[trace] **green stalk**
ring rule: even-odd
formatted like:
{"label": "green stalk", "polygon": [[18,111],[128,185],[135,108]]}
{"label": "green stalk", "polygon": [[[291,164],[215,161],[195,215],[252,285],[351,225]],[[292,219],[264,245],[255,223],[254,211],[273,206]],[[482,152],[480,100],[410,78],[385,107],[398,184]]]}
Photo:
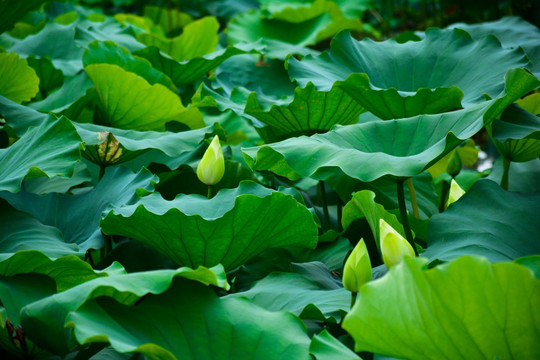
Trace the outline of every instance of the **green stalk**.
{"label": "green stalk", "polygon": [[356,301],[357,296],[357,292],[351,292],[351,307],[350,305],[351,311]]}
{"label": "green stalk", "polygon": [[324,218],[323,225],[323,231],[327,231],[330,227],[330,220],[328,208],[326,198],[325,186],[323,181],[321,179],[318,184],[318,188],[320,203],[323,209]]}
{"label": "green stalk", "polygon": [[442,187],[440,204],[439,205],[439,213],[445,212],[444,211],[446,206],[446,202],[448,197],[451,184],[452,183],[443,180]]}
{"label": "green stalk", "polygon": [[509,180],[509,171],[511,162],[509,159],[505,158],[503,158],[503,173],[500,185],[504,190],[508,190]]}
{"label": "green stalk", "polygon": [[342,201],[338,194],[337,201],[337,224],[338,230],[339,232],[343,231],[342,222],[342,210],[343,212]]}
{"label": "green stalk", "polygon": [[419,214],[417,202],[414,185],[412,179],[413,178],[408,178],[406,181],[410,196],[412,208],[413,208],[413,213],[414,217],[418,219],[419,218]]}
{"label": "green stalk", "polygon": [[397,191],[399,207],[401,220],[403,225],[407,241],[409,242],[412,247],[414,251],[416,256],[418,256],[418,252],[413,238],[408,219],[406,206],[404,192],[404,181],[397,181]]}
{"label": "green stalk", "polygon": [[213,195],[212,192],[212,186],[210,185],[208,185],[207,198],[210,199],[211,199]]}
{"label": "green stalk", "polygon": [[102,179],[105,173],[106,167],[105,165],[101,164],[100,165],[99,181],[100,180]]}

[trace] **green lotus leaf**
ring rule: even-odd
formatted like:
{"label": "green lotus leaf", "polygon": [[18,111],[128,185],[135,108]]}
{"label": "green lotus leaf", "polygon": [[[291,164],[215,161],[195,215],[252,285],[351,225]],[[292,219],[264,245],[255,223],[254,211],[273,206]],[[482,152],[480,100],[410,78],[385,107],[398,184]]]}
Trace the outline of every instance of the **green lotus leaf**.
{"label": "green lotus leaf", "polygon": [[219,24],[216,18],[212,17],[204,17],[204,18],[191,22],[184,27],[182,34],[172,39],[165,38],[155,33],[140,33],[136,35],[137,40],[148,46],[155,46],[165,53],[169,55],[176,61],[183,61],[213,53],[218,42],[218,38],[217,34],[219,29]]}
{"label": "green lotus leaf", "polygon": [[39,126],[30,129],[16,142],[6,149],[0,149],[0,191],[6,191],[14,193],[19,192],[23,179],[45,176],[50,178],[54,176],[71,176],[75,166],[80,159],[80,146],[81,140],[72,124],[66,118],[54,119],[50,117]]}
{"label": "green lotus leaf", "polygon": [[151,85],[145,80],[133,73],[128,72],[116,65],[104,64],[94,64],[86,67],[85,71],[93,82],[99,96],[101,105],[104,111],[108,116],[112,127],[136,130],[165,130],[165,123],[171,121],[181,122],[193,129],[203,127],[202,117],[198,111],[184,108],[179,97],[162,85],[158,83]]}
{"label": "green lotus leaf", "polygon": [[149,61],[133,55],[125,48],[120,47],[111,41],[94,41],[89,44],[83,56],[83,65],[86,67],[92,64],[110,64],[117,65],[129,72],[135,73],[145,79],[151,85],[158,83],[170,89],[171,91],[176,92],[177,90],[172,81],[169,77],[158,70],[153,68]]}
{"label": "green lotus leaf", "polygon": [[[56,68],[61,70],[65,76],[73,76],[82,69],[82,63],[81,58],[84,50],[75,44],[76,23],[65,26],[50,21],[38,34],[28,36],[24,39],[16,42],[7,50],[15,52],[21,56],[26,57],[31,56],[40,57],[49,57]],[[64,44],[58,47],[57,44]]]}
{"label": "green lotus leaf", "polygon": [[[530,161],[521,163],[511,163],[509,171],[509,183],[508,190],[510,191],[522,193],[535,193],[540,192],[540,182],[537,180],[540,175],[540,159],[535,159]],[[503,173],[503,159],[499,157],[494,163],[490,173],[487,178],[500,184]]]}
{"label": "green lotus leaf", "polygon": [[496,21],[486,22],[478,24],[472,24],[456,23],[449,26],[449,28],[459,28],[468,32],[475,40],[487,35],[494,35],[502,44],[505,48],[514,48],[521,47],[526,53],[528,57],[532,62],[532,71],[535,76],[540,77],[540,51],[538,44],[540,41],[540,30],[534,25],[526,21],[519,17],[512,16],[510,17],[504,17]]}
{"label": "green lotus leaf", "polygon": [[491,133],[494,145],[503,157],[511,161],[518,162],[525,162],[540,157],[540,118],[524,110],[516,105],[512,105],[505,110],[499,120],[495,120],[491,125]]}
{"label": "green lotus leaf", "polygon": [[54,258],[70,254],[79,254],[78,247],[76,244],[69,244],[64,241],[62,234],[56,227],[45,225],[32,216],[24,212],[18,211],[0,199],[0,226],[3,230],[0,236],[0,259],[10,256],[16,252],[23,250],[37,250],[41,251],[48,256]]}
{"label": "green lotus leaf", "polygon": [[399,44],[392,40],[377,43],[371,40],[357,41],[345,31],[335,37],[331,44],[331,51],[317,57],[307,56],[300,61],[293,58],[288,59],[290,77],[304,87],[310,80],[319,91],[329,91],[337,80],[340,87],[369,111],[382,119],[404,118],[422,114],[432,114],[475,105],[485,100],[484,93],[494,99],[504,88],[504,75],[510,68],[524,68],[530,62],[521,49],[508,50],[503,48],[495,38],[490,37],[474,40],[465,31],[457,29],[451,30],[430,29],[426,33],[426,38],[422,41]]}
{"label": "green lotus leaf", "polygon": [[535,219],[535,215],[540,209],[540,194],[522,194],[505,191],[492,181],[486,180],[478,180],[466,194],[453,204],[443,213],[432,217],[428,226],[428,248],[421,254],[431,259],[437,258],[445,261],[449,261],[462,255],[475,255],[487,257],[491,262],[508,261],[520,257],[540,253],[540,245],[537,240],[540,229],[540,225]]}
{"label": "green lotus leaf", "polygon": [[[311,279],[299,274],[291,273],[279,273],[275,272],[256,282],[251,289],[230,295],[227,297],[245,297],[251,300],[255,304],[269,311],[287,311],[293,313],[303,319],[318,320],[334,323],[340,323],[343,314],[350,310],[351,296],[350,292],[338,285],[331,288],[325,288]],[[330,272],[326,268],[328,276],[330,276]]]}
{"label": "green lotus leaf", "polygon": [[109,206],[129,203],[134,201],[136,197],[136,190],[140,188],[149,191],[153,190],[153,184],[157,179],[148,170],[144,169],[134,174],[130,170],[120,167],[116,167],[107,170],[101,180],[94,189],[76,195],[66,194],[55,194],[39,195],[22,191],[18,194],[11,194],[7,192],[0,192],[0,197],[8,201],[12,206],[18,210],[26,212],[43,224],[56,227],[61,231],[65,242],[78,245],[81,253],[91,248],[98,249],[102,247],[103,239],[99,226],[99,220],[102,212]]}
{"label": "green lotus leaf", "polygon": [[63,327],[68,315],[90,301],[101,296],[105,296],[117,302],[131,307],[142,297],[149,294],[161,294],[171,287],[174,278],[179,277],[199,282],[205,285],[213,285],[225,289],[229,288],[224,270],[221,264],[209,269],[202,267],[195,269],[184,267],[174,270],[159,270],[126,274],[118,271],[83,283],[67,290],[45,298],[28,305],[21,311],[21,322],[26,334],[30,339],[43,348],[57,354],[65,354],[72,349],[74,344],[70,344],[71,329]]}
{"label": "green lotus leaf", "polygon": [[18,137],[22,137],[30,127],[35,127],[40,126],[43,122],[47,122],[49,115],[41,113],[29,107],[18,104],[7,98],[1,95],[0,96],[0,113],[10,127]]}
{"label": "green lotus leaf", "polygon": [[0,77],[2,81],[0,84],[0,94],[17,103],[30,100],[38,93],[40,80],[33,68],[29,66],[26,59],[21,59],[16,53],[0,53]]}
{"label": "green lotus leaf", "polygon": [[[261,3],[261,9],[270,13],[267,18],[285,21],[291,23],[300,23],[315,18],[324,14],[330,15],[331,23],[323,30],[317,32],[317,42],[331,37],[343,30],[348,29],[356,31],[363,31],[363,26],[361,20],[362,14],[357,14],[352,18],[348,18],[344,15],[337,2],[328,0],[302,1],[292,0],[285,0],[275,1],[263,0]],[[339,1],[344,4],[347,1]]]}
{"label": "green lotus leaf", "polygon": [[496,99],[462,110],[442,114],[422,115],[405,119],[386,121],[376,121],[341,127],[324,134],[288,139],[274,144],[242,149],[247,163],[253,170],[268,170],[292,180],[297,180],[304,176],[323,180],[332,176],[332,168],[338,168],[348,176],[364,182],[368,182],[384,177],[399,178],[415,176],[432,165],[450,151],[488,124],[516,99],[539,85],[540,81],[523,69],[509,70],[505,77],[507,92],[502,94]]}
{"label": "green lotus leaf", "polygon": [[61,113],[81,98],[92,85],[92,83],[87,75],[83,72],[79,73],[80,74],[65,78],[63,85],[58,89],[50,94],[43,100],[30,103],[28,106],[36,110],[55,113]]}
{"label": "green lotus leaf", "polygon": [[159,49],[154,46],[150,46],[138,51],[134,52],[134,55],[144,58],[151,62],[152,66],[156,69],[167,75],[174,83],[178,87],[192,83],[206,75],[210,71],[216,68],[224,61],[232,56],[260,51],[263,47],[257,43],[252,44],[241,44],[220,49],[203,56],[196,57],[182,62],[178,62],[166,57],[159,52]]}
{"label": "green lotus leaf", "polygon": [[[104,233],[127,236],[143,242],[153,247],[178,265],[194,267],[199,265],[212,266],[221,263],[227,269],[233,269],[266,249],[292,245],[314,248],[317,240],[317,227],[310,212],[292,196],[277,192],[248,181],[243,181],[238,188],[222,190],[211,199],[196,195],[178,195],[173,201],[165,201],[158,192],[142,198],[132,206],[116,207],[101,220],[101,228]],[[133,226],[142,222],[146,223],[145,227]],[[278,223],[274,220],[277,215],[282,220]]]}
{"label": "green lotus leaf", "polygon": [[520,106],[520,107],[536,116],[540,115],[540,93],[534,93],[529,95],[528,95],[523,98],[515,102]]}
{"label": "green lotus leaf", "polygon": [[80,308],[69,315],[67,326],[73,327],[76,339],[82,344],[104,341],[110,343],[116,351],[124,353],[138,352],[150,359],[244,359],[248,358],[281,359],[310,359],[308,351],[310,341],[305,331],[305,327],[299,319],[288,313],[266,311],[250,303],[247,299],[219,298],[211,290],[193,282],[178,279],[169,290],[159,295],[149,295],[136,306],[122,305],[110,299],[98,299],[87,302]]}
{"label": "green lotus leaf", "polygon": [[43,94],[47,94],[63,85],[64,79],[63,73],[60,70],[56,69],[49,58],[45,57],[38,59],[34,57],[28,57],[26,60],[28,61],[28,65],[34,69],[40,80],[39,83],[39,91]]}
{"label": "green lotus leaf", "polygon": [[96,40],[101,41],[113,41],[119,46],[125,48],[129,51],[141,50],[145,45],[135,40],[135,32],[130,28],[123,28],[115,19],[106,17],[105,21],[99,22],[94,22],[88,19],[84,19],[76,22],[77,25],[76,30],[75,43],[82,48],[87,48],[90,43]]}
{"label": "green lotus leaf", "polygon": [[353,352],[342,343],[334,337],[325,329],[320,333],[314,336],[313,337],[310,346],[310,353],[318,360],[362,360],[359,356]]}
{"label": "green lotus leaf", "polygon": [[150,6],[146,5],[143,12],[144,17],[151,20],[153,24],[160,27],[163,36],[169,36],[180,30],[193,21],[193,18],[188,14],[173,8],[167,8],[156,6]]}
{"label": "green lotus leaf", "polygon": [[533,271],[535,277],[540,280],[540,255],[534,255],[532,256],[522,257],[515,260],[514,263],[516,263],[527,267],[531,270]]}
{"label": "green lotus leaf", "polygon": [[313,52],[306,47],[317,43],[317,34],[327,28],[332,22],[332,18],[328,13],[324,13],[312,19],[299,23],[292,23],[285,21],[265,18],[263,11],[260,10],[256,11],[250,11],[236,15],[228,24],[228,39],[231,44],[246,43],[252,43],[258,41],[262,38],[262,44],[266,45],[264,53],[270,58],[275,58],[284,59],[290,54],[298,54],[305,55]]}
{"label": "green lotus leaf", "polygon": [[380,243],[379,220],[383,219],[405,238],[405,232],[401,223],[394,214],[390,213],[381,205],[375,202],[375,193],[368,190],[363,190],[352,194],[352,200],[345,204],[343,210],[342,225],[345,230],[354,220],[365,217],[370,227],[377,246],[380,252]]}
{"label": "green lotus leaf", "polygon": [[34,0],[22,1],[14,0],[5,0],[0,3],[0,34],[10,29],[14,26],[16,22],[23,18],[26,14],[35,8],[46,2],[46,0]]}
{"label": "green lotus leaf", "polygon": [[540,309],[540,280],[534,278],[532,271],[525,267],[514,263],[504,263],[490,264],[486,259],[466,256],[428,270],[424,269],[425,259],[406,258],[381,279],[366,284],[360,289],[355,305],[343,322],[343,326],[354,338],[356,351],[367,351],[399,358],[418,359],[422,358],[457,359],[486,358],[531,359],[540,356],[537,338],[540,327],[538,316]]}

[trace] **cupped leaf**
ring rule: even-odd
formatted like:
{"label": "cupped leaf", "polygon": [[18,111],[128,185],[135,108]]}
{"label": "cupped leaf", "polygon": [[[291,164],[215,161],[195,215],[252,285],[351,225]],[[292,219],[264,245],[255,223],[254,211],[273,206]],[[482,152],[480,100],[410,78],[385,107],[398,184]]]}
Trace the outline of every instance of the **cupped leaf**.
{"label": "cupped leaf", "polygon": [[487,35],[494,35],[502,44],[505,48],[516,48],[521,47],[526,53],[528,57],[532,62],[532,71],[537,77],[540,76],[540,48],[537,46],[540,41],[540,31],[537,27],[517,16],[508,16],[496,21],[486,22],[478,24],[472,24],[456,23],[449,26],[449,28],[459,28],[468,32],[475,40]]}
{"label": "cupped leaf", "polygon": [[502,115],[500,119],[493,122],[491,126],[491,133],[495,147],[504,158],[511,161],[520,162],[525,162],[540,157],[540,118],[524,110],[516,105],[511,105]]}
{"label": "cupped leaf", "polygon": [[263,49],[261,45],[256,43],[252,44],[241,44],[220,49],[203,56],[199,56],[185,61],[179,62],[164,56],[160,53],[158,48],[154,46],[150,46],[138,51],[134,52],[135,55],[146,59],[151,62],[152,66],[156,69],[167,75],[174,83],[178,87],[192,83],[206,75],[210,71],[216,68],[224,61],[233,56],[248,53],[257,52]]}
{"label": "cupped leaf", "polygon": [[193,129],[203,127],[202,116],[195,110],[188,110],[183,106],[179,97],[162,85],[158,83],[151,85],[145,80],[133,73],[128,72],[116,65],[104,64],[88,65],[85,70],[95,86],[103,109],[108,116],[110,122],[113,127],[136,130],[165,130],[165,123],[171,121],[179,121]]}
{"label": "cupped leaf", "polygon": [[18,211],[3,201],[0,201],[0,227],[4,230],[0,236],[0,258],[9,256],[21,250],[40,250],[48,256],[54,258],[65,255],[78,253],[78,246],[75,244],[69,244],[64,241],[62,234],[57,228],[45,225],[35,218],[24,212]]}
{"label": "cupped leaf", "polygon": [[80,146],[81,140],[70,121],[65,118],[61,118],[57,120],[51,116],[37,127],[31,128],[16,142],[6,149],[0,149],[0,191],[8,191],[14,193],[19,191],[24,178],[63,176],[68,177],[72,175],[75,166],[80,159]]}
{"label": "cupped leaf", "polygon": [[441,114],[416,116],[411,118],[389,121],[376,121],[341,127],[324,134],[317,134],[310,137],[303,136],[268,145],[243,149],[244,156],[249,166],[255,170],[268,170],[296,181],[302,177],[312,177],[320,180],[332,176],[332,168],[338,168],[348,176],[361,181],[368,182],[385,176],[395,178],[415,176],[432,165],[450,151],[488,124],[509,105],[516,99],[539,85],[540,81],[523,69],[509,70],[505,77],[506,91],[499,98],[462,110]]}
{"label": "cupped leaf", "polygon": [[105,296],[122,304],[132,306],[142,297],[148,294],[160,294],[170,288],[174,278],[179,277],[199,282],[205,285],[212,285],[227,289],[229,286],[222,266],[218,265],[210,269],[202,267],[195,269],[183,267],[176,270],[160,270],[127,274],[120,272],[116,272],[86,282],[54,295],[28,305],[21,312],[21,322],[27,336],[40,346],[57,354],[65,354],[74,347],[69,341],[71,334],[71,330],[64,327],[68,315],[79,308],[85,303],[101,296]]}
{"label": "cupped leaf", "polygon": [[38,7],[42,4],[46,2],[46,0],[30,0],[21,2],[17,0],[5,0],[0,3],[0,34],[8,30],[18,21],[22,18],[30,11]]}
{"label": "cupped leaf", "polygon": [[313,337],[310,346],[310,353],[318,360],[361,360],[361,358],[344,345],[344,344],[334,337],[325,329],[320,333]]}
{"label": "cupped leaf", "polygon": [[84,252],[91,248],[100,249],[103,243],[103,238],[99,226],[99,219],[102,213],[108,206],[116,204],[120,205],[135,201],[137,189],[142,188],[148,191],[153,190],[153,184],[157,179],[148,170],[144,169],[135,174],[126,168],[116,167],[105,172],[104,176],[95,188],[77,195],[63,194],[56,194],[38,195],[23,191],[19,194],[12,194],[1,191],[0,196],[9,202],[16,209],[29,213],[43,224],[56,227],[62,232],[65,242],[78,244],[80,251]]}
{"label": "cupped leaf", "polygon": [[0,53],[0,77],[2,80],[0,83],[0,95],[4,96],[9,99],[17,103],[30,100],[38,93],[40,80],[33,68],[29,66],[26,59],[22,59],[15,53]]}
{"label": "cupped leaf", "polygon": [[540,245],[537,240],[540,233],[540,225],[535,219],[540,207],[540,194],[522,194],[505,191],[492,181],[488,180],[478,180],[468,192],[449,207],[444,213],[433,216],[428,226],[428,248],[421,254],[431,259],[437,259],[448,261],[463,255],[475,255],[487,257],[491,262],[508,261],[520,257],[540,253]]}
{"label": "cupped leaf", "polygon": [[[143,242],[153,247],[179,265],[188,266],[211,266],[221,263],[227,269],[233,269],[266,249],[292,245],[314,248],[317,240],[317,227],[310,212],[292,196],[277,192],[248,181],[243,181],[237,189],[228,189],[220,191],[214,198],[208,199],[198,195],[178,195],[173,201],[165,201],[158,192],[143,198],[131,206],[116,207],[101,220],[101,227],[104,233],[127,236]],[[146,223],[146,227],[134,226],[142,222]],[[282,220],[276,222],[276,217]]]}
{"label": "cupped leaf", "polygon": [[155,33],[140,33],[136,35],[137,40],[148,46],[155,46],[165,53],[169,55],[176,61],[183,61],[213,53],[218,42],[218,38],[217,34],[219,29],[219,24],[216,18],[212,17],[204,17],[204,18],[191,22],[184,27],[182,34],[172,39],[165,38]]}
{"label": "cupped leaf", "polygon": [[150,359],[242,359],[249,358],[280,359],[308,359],[309,338],[302,323],[291,314],[266,311],[254,305],[245,299],[219,298],[209,289],[190,281],[176,280],[168,291],[157,296],[149,295],[136,306],[126,306],[109,299],[98,299],[90,301],[69,315],[67,326],[73,327],[75,336],[81,344],[104,341],[108,342],[118,351],[124,353],[140,352]]}
{"label": "cupped leaf", "polygon": [[153,68],[149,61],[133,55],[126,49],[118,46],[117,44],[111,41],[94,41],[89,44],[83,56],[83,65],[86,67],[92,64],[108,64],[117,65],[129,72],[135,73],[145,79],[151,85],[158,83],[176,92],[177,90],[170,78],[158,70]]}
{"label": "cupped leaf", "polygon": [[314,53],[307,46],[316,44],[317,40],[317,34],[325,29],[332,23],[331,15],[324,13],[314,18],[300,23],[290,23],[286,21],[274,19],[266,19],[262,11],[257,11],[250,11],[239,14],[228,23],[228,38],[231,44],[246,43],[252,43],[257,41],[262,38],[262,44],[267,45],[263,53],[270,58],[275,58],[284,59],[290,54],[305,54]]}
{"label": "cupped leaf", "polygon": [[34,57],[28,57],[26,60],[28,61],[28,65],[32,67],[36,72],[39,78],[39,91],[43,94],[47,94],[52,91],[58,88],[62,85],[64,81],[64,77],[62,71],[56,69],[49,58],[45,57],[38,59]]}
{"label": "cupped leaf", "polygon": [[254,303],[269,311],[288,311],[298,316],[303,319],[318,320],[336,323],[340,322],[343,314],[350,310],[351,296],[350,292],[337,285],[331,288],[324,288],[318,283],[300,274],[290,273],[271,273],[263,279],[255,283],[253,287],[247,291],[238,292],[227,297],[245,297],[249,299]]}
{"label": "cupped leaf", "polygon": [[343,322],[343,326],[354,338],[356,351],[367,351],[399,358],[419,359],[424,358],[450,359],[491,358],[502,357],[510,359],[537,358],[540,354],[537,338],[540,328],[538,314],[540,310],[540,281],[534,277],[532,271],[520,265],[512,263],[490,264],[486,259],[475,257],[463,257],[428,270],[423,269],[426,259],[406,258],[381,279],[366,284],[360,291],[355,305]]}
{"label": "cupped leaf", "polygon": [[493,37],[488,37],[475,41],[465,31],[457,29],[451,30],[430,29],[426,33],[426,38],[422,41],[399,44],[392,40],[377,43],[370,40],[358,41],[345,32],[335,37],[331,44],[331,51],[317,57],[307,56],[303,60],[288,59],[290,76],[303,86],[310,81],[321,91],[327,91],[338,81],[339,86],[369,111],[383,119],[403,118],[423,114],[439,113],[462,107],[468,107],[483,102],[485,93],[494,99],[504,89],[504,75],[511,68],[524,68],[530,62],[521,49],[508,50],[502,48],[499,42]]}

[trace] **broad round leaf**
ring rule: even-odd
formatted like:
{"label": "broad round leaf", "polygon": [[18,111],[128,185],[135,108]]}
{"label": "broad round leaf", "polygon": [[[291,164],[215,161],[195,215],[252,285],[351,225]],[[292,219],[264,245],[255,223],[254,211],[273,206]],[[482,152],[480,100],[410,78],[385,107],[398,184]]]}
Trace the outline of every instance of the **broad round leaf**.
{"label": "broad round leaf", "polygon": [[504,88],[504,75],[511,68],[526,67],[529,61],[521,49],[508,50],[502,48],[499,42],[493,37],[488,37],[475,41],[465,31],[457,29],[451,30],[430,29],[426,33],[426,38],[422,41],[399,44],[393,40],[382,42],[375,42],[371,40],[357,41],[345,32],[335,37],[331,45],[331,51],[317,57],[307,56],[300,61],[293,58],[289,59],[289,75],[303,87],[310,81],[321,91],[329,91],[337,80],[339,86],[369,111],[383,119],[401,118],[424,114],[439,113],[462,107],[468,107],[485,101],[484,93],[494,99]]}
{"label": "broad round leaf", "polygon": [[26,59],[21,59],[16,53],[0,53],[0,77],[2,80],[0,83],[0,94],[17,103],[28,101],[38,93],[40,80],[33,68],[29,66]]}
{"label": "broad round leaf", "polygon": [[511,263],[490,264],[486,259],[475,257],[463,257],[456,260],[429,270],[424,270],[425,259],[407,258],[400,264],[392,268],[389,273],[381,279],[366,284],[360,291],[355,305],[343,322],[343,326],[354,338],[356,351],[368,351],[399,358],[418,359],[426,358],[447,359],[495,358],[522,359],[533,359],[540,356],[537,335],[540,330],[540,280],[534,278],[532,271],[523,266]]}
{"label": "broad round leaf", "polygon": [[[317,227],[310,212],[292,196],[277,192],[248,181],[243,181],[237,189],[224,189],[211,199],[196,195],[179,195],[172,201],[164,200],[158,192],[140,199],[137,203],[130,206],[116,207],[101,220],[101,227],[104,233],[127,236],[143,242],[153,247],[179,265],[194,267],[199,265],[212,266],[221,263],[228,271],[242,264],[265,249],[293,245],[313,248],[317,241]],[[135,224],[147,224],[143,228]]]}
{"label": "broad round leaf", "polygon": [[137,130],[164,130],[166,121],[179,121],[193,129],[203,127],[202,118],[195,112],[184,108],[179,97],[162,85],[158,83],[151,85],[145,80],[133,73],[125,71],[117,65],[103,64],[88,65],[85,70],[95,86],[103,108],[107,115],[112,126],[119,128]]}

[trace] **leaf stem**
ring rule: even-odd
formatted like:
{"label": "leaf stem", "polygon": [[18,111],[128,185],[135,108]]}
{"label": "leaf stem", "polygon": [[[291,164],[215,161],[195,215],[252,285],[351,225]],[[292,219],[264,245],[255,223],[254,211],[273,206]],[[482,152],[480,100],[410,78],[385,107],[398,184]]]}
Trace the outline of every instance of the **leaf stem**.
{"label": "leaf stem", "polygon": [[419,214],[416,196],[414,185],[412,179],[413,178],[408,178],[406,181],[410,196],[412,208],[413,208],[413,213],[414,217],[418,219],[419,218]]}
{"label": "leaf stem", "polygon": [[328,208],[326,199],[326,195],[324,182],[321,179],[318,184],[318,189],[320,200],[320,205],[322,206],[323,210],[324,217],[323,226],[323,231],[327,231],[330,227],[330,220]]}
{"label": "leaf stem", "polygon": [[511,162],[509,159],[505,158],[503,158],[503,173],[500,185],[504,190],[508,190],[509,182],[509,171]]}
{"label": "leaf stem", "polygon": [[210,185],[208,185],[207,198],[210,199],[211,199],[213,195],[212,192],[212,186]]}
{"label": "leaf stem", "polygon": [[439,213],[445,212],[444,211],[446,207],[446,202],[448,197],[451,184],[451,183],[444,180],[443,179],[441,195],[441,199],[439,205]]}
{"label": "leaf stem", "polygon": [[404,192],[404,181],[397,181],[397,192],[399,207],[400,214],[402,223],[405,233],[407,240],[412,247],[414,251],[416,256],[418,256],[418,252],[413,238],[407,214]]}
{"label": "leaf stem", "polygon": [[353,307],[356,301],[357,296],[357,292],[351,292],[351,304],[350,309],[352,310]]}

